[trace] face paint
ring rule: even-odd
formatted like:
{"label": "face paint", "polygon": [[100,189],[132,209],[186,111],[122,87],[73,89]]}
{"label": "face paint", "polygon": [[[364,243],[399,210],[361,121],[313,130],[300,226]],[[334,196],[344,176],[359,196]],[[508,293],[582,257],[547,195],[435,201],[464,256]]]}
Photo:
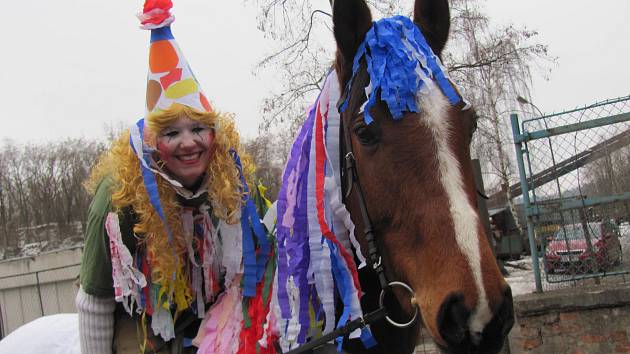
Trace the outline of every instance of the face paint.
{"label": "face paint", "polygon": [[189,188],[195,185],[206,171],[210,162],[212,153],[214,149],[214,131],[207,126],[191,119],[187,117],[181,117],[160,132],[157,141],[157,148],[159,153],[160,159],[171,176],[180,182],[184,186]]}

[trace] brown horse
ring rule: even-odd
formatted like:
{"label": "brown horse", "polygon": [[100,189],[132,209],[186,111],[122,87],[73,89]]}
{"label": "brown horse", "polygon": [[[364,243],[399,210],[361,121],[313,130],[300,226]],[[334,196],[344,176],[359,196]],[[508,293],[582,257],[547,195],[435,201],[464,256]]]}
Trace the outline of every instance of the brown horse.
{"label": "brown horse", "polygon": [[[388,106],[379,98],[369,111],[374,121],[367,125],[361,107],[366,100],[365,90],[370,80],[365,60],[361,60],[353,77],[353,63],[358,49],[373,24],[370,11],[364,0],[335,0],[333,6],[334,33],[338,50],[335,65],[342,90],[353,79],[346,98],[349,104],[341,116],[342,124],[348,129],[356,164],[356,170],[388,279],[405,282],[411,286],[425,326],[435,341],[446,353],[497,353],[513,324],[512,293],[498,269],[476,207],[476,192],[469,149],[474,123],[474,112],[462,103],[453,106],[439,89],[417,94],[419,113],[404,112],[403,119],[394,120]],[[450,24],[448,0],[416,0],[413,21],[420,29],[434,53],[439,57],[447,41]],[[419,340],[421,323],[405,329],[392,328],[383,319],[370,327],[379,345],[369,353],[411,353]],[[365,293],[361,301],[364,314],[377,308],[379,285],[373,272],[366,267],[360,273],[361,285]],[[388,313],[402,321],[411,317],[415,310],[406,293],[395,289],[396,301],[389,301]],[[359,236],[363,235],[361,214],[354,188],[345,201]],[[350,342],[345,349],[352,352],[367,352],[363,347]],[[359,237],[363,254],[368,254],[366,240]]]}

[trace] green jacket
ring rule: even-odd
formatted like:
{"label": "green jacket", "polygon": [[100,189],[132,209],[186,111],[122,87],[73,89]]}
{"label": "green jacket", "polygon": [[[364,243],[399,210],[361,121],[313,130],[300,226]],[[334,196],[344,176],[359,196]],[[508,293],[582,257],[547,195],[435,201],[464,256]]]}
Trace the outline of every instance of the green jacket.
{"label": "green jacket", "polygon": [[[105,229],[105,221],[108,213],[114,211],[111,200],[111,188],[114,182],[109,178],[105,178],[99,185],[89,208],[80,275],[80,282],[83,289],[87,294],[102,297],[113,297],[114,293],[112,273],[112,265],[110,255],[109,238]],[[133,256],[135,254],[137,242],[133,232],[133,226],[135,222],[135,217],[129,208],[119,215],[121,233],[123,242]]]}

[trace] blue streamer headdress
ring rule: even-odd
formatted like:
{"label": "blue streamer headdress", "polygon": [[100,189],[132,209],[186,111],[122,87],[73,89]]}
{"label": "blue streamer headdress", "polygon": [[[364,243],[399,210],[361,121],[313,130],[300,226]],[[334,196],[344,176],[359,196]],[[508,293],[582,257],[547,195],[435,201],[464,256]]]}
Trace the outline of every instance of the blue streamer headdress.
{"label": "blue streamer headdress", "polygon": [[[351,86],[358,71],[362,59],[366,60],[370,83],[366,91],[368,99],[363,109],[365,124],[370,124],[373,120],[370,110],[379,98],[386,103],[394,120],[400,120],[405,112],[419,112],[416,98],[418,94],[426,92],[436,84],[452,105],[456,105],[463,100],[449,78],[439,59],[428,44],[425,37],[415,23],[405,16],[396,16],[391,18],[382,19],[375,23],[367,33],[365,39],[358,49],[354,59],[353,68],[353,75],[346,88],[346,92],[350,92]],[[348,100],[342,105],[341,110],[346,111]]]}

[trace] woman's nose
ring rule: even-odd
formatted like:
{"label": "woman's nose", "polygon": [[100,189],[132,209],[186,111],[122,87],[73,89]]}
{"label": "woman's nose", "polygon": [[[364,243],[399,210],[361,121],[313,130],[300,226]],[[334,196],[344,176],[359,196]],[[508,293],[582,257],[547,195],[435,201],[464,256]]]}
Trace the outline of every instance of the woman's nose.
{"label": "woman's nose", "polygon": [[180,147],[183,148],[191,148],[196,146],[195,137],[197,136],[191,132],[183,132],[182,137],[182,139],[180,143]]}

